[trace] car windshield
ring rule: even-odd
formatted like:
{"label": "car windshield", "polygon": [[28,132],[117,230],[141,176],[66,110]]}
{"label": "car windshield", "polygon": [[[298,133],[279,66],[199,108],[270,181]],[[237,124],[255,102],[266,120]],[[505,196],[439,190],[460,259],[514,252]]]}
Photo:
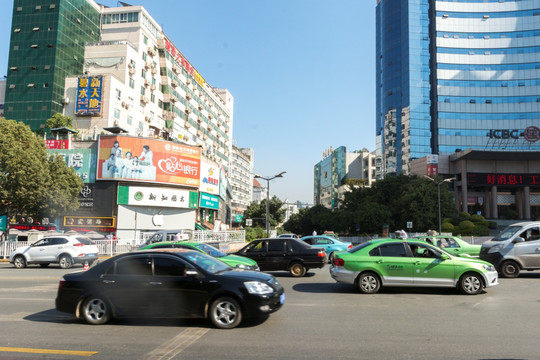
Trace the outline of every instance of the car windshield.
{"label": "car windshield", "polygon": [[369,240],[368,242],[362,243],[353,247],[348,250],[346,250],[350,253],[354,253],[359,250],[362,249],[367,246],[371,244],[371,243]]}
{"label": "car windshield", "polygon": [[520,226],[509,226],[503,230],[496,236],[491,240],[493,241],[504,241],[510,238],[523,228]]}
{"label": "car windshield", "polygon": [[214,257],[222,257],[227,256],[227,254],[210,245],[202,243],[203,244],[198,244],[194,246],[200,250],[201,250]]}
{"label": "car windshield", "polygon": [[232,268],[220,260],[208,255],[202,253],[196,252],[190,252],[182,256],[194,264],[207,271],[215,274],[224,271]]}

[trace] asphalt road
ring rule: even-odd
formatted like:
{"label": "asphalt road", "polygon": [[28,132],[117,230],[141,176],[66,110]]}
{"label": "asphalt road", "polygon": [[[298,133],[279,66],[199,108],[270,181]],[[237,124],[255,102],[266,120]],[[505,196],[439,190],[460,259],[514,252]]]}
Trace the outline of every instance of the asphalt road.
{"label": "asphalt road", "polygon": [[67,271],[52,266],[48,268],[31,267],[19,270],[6,263],[0,263],[0,359],[223,359],[450,359],[539,359],[540,272],[525,273],[516,279],[500,279],[500,285],[476,296],[465,296],[452,289],[415,289],[391,288],[374,295],[362,295],[349,286],[335,283],[328,274],[328,267],[310,272],[306,277],[295,279],[284,273],[274,273],[286,290],[286,303],[280,311],[263,320],[249,322],[234,330],[217,330],[204,320],[115,320],[104,326],[92,326],[54,309],[57,284],[63,273],[83,269],[79,267]]}

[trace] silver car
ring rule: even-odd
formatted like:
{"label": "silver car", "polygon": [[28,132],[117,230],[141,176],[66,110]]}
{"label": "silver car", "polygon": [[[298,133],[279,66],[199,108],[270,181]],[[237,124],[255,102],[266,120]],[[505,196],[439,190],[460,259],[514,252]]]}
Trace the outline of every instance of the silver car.
{"label": "silver car", "polygon": [[480,255],[480,259],[487,261],[493,264],[503,277],[512,278],[517,277],[521,270],[536,270],[540,269],[540,222],[523,222],[510,225],[494,238],[482,244]]}
{"label": "silver car", "polygon": [[42,267],[46,267],[51,263],[58,263],[61,268],[66,269],[70,268],[75,263],[83,264],[88,263],[89,266],[98,259],[98,247],[89,238],[82,236],[57,235],[53,236],[45,237],[30,245],[16,248],[10,255],[10,262],[17,268],[24,268],[29,264],[38,264]]}

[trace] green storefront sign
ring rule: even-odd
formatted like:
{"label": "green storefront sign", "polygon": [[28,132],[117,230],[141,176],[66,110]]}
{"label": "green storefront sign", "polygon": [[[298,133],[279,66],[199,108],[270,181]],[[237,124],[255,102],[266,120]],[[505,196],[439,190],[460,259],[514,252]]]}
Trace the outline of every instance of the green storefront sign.
{"label": "green storefront sign", "polygon": [[200,193],[200,207],[203,208],[207,208],[217,210],[219,209],[219,198],[220,197],[205,193]]}

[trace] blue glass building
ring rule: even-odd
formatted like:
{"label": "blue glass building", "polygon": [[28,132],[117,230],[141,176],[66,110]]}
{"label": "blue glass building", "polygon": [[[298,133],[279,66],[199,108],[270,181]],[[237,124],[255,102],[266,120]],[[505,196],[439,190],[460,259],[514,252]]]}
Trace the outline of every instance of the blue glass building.
{"label": "blue glass building", "polygon": [[376,135],[380,138],[378,142],[383,159],[385,174],[407,172],[410,160],[432,154],[447,154],[466,149],[508,151],[540,151],[540,1],[533,0],[378,0],[376,11],[377,21],[377,72]]}

